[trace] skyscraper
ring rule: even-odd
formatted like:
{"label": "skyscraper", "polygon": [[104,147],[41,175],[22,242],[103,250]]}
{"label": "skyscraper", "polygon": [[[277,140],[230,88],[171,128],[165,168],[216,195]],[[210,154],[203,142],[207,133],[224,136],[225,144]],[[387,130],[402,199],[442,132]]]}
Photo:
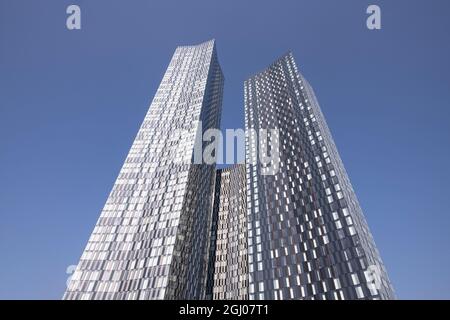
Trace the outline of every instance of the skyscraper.
{"label": "skyscraper", "polygon": [[[195,164],[193,160],[196,140],[209,128],[219,128],[224,78],[217,58],[214,39],[196,46],[183,46],[176,49],[149,109],[120,172],[64,295],[64,299],[197,299],[204,298],[205,289],[212,202],[215,174],[215,165]],[[174,137],[173,132],[182,130],[186,133],[179,139]],[[181,161],[180,157],[186,157],[188,161]]]}
{"label": "skyscraper", "polygon": [[276,61],[265,70],[245,81],[244,88],[246,130],[278,128],[278,134],[267,139],[278,139],[279,168],[272,174],[263,174],[264,164],[252,161],[259,146],[255,136],[249,134],[246,142],[246,160],[248,241],[249,299],[394,299],[394,293],[364,217],[315,96],[311,87],[299,72],[292,55],[288,53]]}
{"label": "skyscraper", "polygon": [[209,275],[207,287],[207,298],[211,298],[215,300],[232,299],[237,300],[248,299],[248,278],[247,245],[247,216],[246,193],[245,164],[237,164],[230,167],[217,170],[214,200],[210,252]]}
{"label": "skyscraper", "polygon": [[[204,133],[209,129],[219,129],[224,79],[216,54],[215,44],[212,40],[196,46],[179,46],[175,52],[68,286],[64,299],[378,299],[394,299],[393,289],[312,88],[298,70],[291,52],[284,55],[267,68],[244,82],[245,128],[245,163],[218,170],[208,161],[203,163],[203,151],[207,145]],[[265,162],[257,159],[261,149],[270,154]]]}

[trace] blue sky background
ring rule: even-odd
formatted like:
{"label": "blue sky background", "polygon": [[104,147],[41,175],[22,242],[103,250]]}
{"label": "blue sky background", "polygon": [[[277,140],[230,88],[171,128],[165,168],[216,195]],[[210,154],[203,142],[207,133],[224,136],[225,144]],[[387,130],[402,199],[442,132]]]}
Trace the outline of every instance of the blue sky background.
{"label": "blue sky background", "polygon": [[[0,298],[59,299],[64,292],[67,266],[77,263],[176,46],[216,38],[219,58],[226,78],[222,122],[223,129],[243,127],[243,80],[263,68],[291,48],[302,73],[314,87],[399,299],[450,298],[450,205],[450,40],[450,1],[361,1],[268,1],[196,0],[176,1],[82,1],[43,1],[0,0]],[[80,5],[82,12],[82,31],[66,30],[66,7],[72,3]],[[369,31],[365,25],[368,4],[379,4],[382,10],[382,31]]]}

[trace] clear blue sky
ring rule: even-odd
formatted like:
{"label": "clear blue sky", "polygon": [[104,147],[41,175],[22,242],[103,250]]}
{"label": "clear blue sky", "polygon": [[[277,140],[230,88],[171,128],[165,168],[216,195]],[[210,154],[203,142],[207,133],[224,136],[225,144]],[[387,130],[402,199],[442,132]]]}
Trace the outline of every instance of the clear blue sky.
{"label": "clear blue sky", "polygon": [[[238,128],[243,126],[243,82],[246,77],[262,69],[291,48],[301,70],[315,90],[398,296],[402,298],[450,298],[450,45],[450,1],[377,1],[351,0],[335,1],[234,1],[230,0],[138,1],[63,0],[42,1],[0,0],[0,298],[60,299],[65,288],[66,266],[77,263],[95,223],[176,46],[197,43],[213,38],[217,40],[219,58],[226,77],[222,121],[222,128]],[[80,4],[82,12],[82,31],[68,31],[65,25],[67,5]],[[368,4],[379,4],[382,10],[382,30],[370,32],[365,25]]]}

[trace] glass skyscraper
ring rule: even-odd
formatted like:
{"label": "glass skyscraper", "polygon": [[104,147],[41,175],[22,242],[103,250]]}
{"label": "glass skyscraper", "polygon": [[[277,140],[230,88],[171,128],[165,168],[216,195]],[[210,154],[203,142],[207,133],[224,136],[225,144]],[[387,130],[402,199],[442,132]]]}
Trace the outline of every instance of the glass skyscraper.
{"label": "glass skyscraper", "polygon": [[[122,168],[68,286],[63,299],[202,299],[205,294],[205,289],[212,202],[215,177],[215,165],[193,164],[195,143],[200,135],[209,128],[219,128],[224,78],[217,58],[214,40],[199,45],[178,47],[175,52]],[[172,132],[183,130],[186,134],[178,138]]]}
{"label": "glass skyscraper", "polygon": [[394,295],[390,282],[329,130],[311,87],[298,70],[292,54],[288,53],[276,61],[265,70],[248,79],[244,84],[245,116],[246,130],[278,128],[278,136],[268,136],[267,140],[278,138],[279,169],[272,175],[263,175],[264,166],[259,162],[251,161],[258,147],[255,136],[248,135],[246,152],[248,243],[249,299],[392,299]]}
{"label": "glass skyscraper", "polygon": [[209,276],[207,288],[207,297],[215,300],[230,299],[240,300],[243,299],[248,299],[248,278],[247,245],[247,216],[246,193],[245,165],[241,164],[237,164],[227,168],[217,170],[213,211],[210,253]]}
{"label": "glass skyscraper", "polygon": [[[217,57],[215,42],[211,40],[200,45],[178,47],[175,52],[110,194],[64,295],[64,299],[389,299],[395,298],[391,284],[312,88],[298,70],[291,52],[284,55],[267,68],[244,82],[245,128],[245,163],[216,170],[215,165],[201,160],[205,148],[204,133],[209,129],[219,128],[224,79]],[[266,151],[276,156],[270,163],[255,161],[259,150],[265,144],[277,140]],[[262,137],[259,129],[277,129]]]}

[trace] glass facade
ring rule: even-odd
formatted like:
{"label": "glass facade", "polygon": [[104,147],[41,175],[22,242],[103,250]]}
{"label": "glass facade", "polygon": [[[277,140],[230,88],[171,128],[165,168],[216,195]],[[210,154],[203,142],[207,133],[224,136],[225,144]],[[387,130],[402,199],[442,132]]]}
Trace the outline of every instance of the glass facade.
{"label": "glass facade", "polygon": [[[64,295],[64,299],[202,299],[205,294],[205,289],[212,202],[216,166],[175,160],[180,157],[193,158],[194,146],[199,134],[210,128],[219,128],[224,78],[217,59],[214,39],[196,46],[179,46],[175,52],[100,216]],[[180,139],[174,138],[173,133],[178,130],[189,132]]]}
{"label": "glass facade", "polygon": [[210,264],[208,284],[207,287],[208,293],[207,297],[216,300],[230,299],[237,300],[248,299],[247,239],[246,198],[245,165],[241,164],[237,164],[228,168],[217,170],[212,223],[212,227],[210,251]]}
{"label": "glass facade", "polygon": [[[312,88],[298,70],[291,52],[284,55],[267,68],[244,82],[245,127],[247,131],[245,145],[246,162],[223,169],[196,160],[199,145],[202,152],[206,145],[202,135],[210,128],[220,128],[220,120],[224,79],[217,57],[215,42],[211,40],[199,45],[178,47],[174,54],[66,290],[64,299],[326,299],[395,299],[393,289]],[[276,139],[267,152],[276,152],[276,159],[270,163],[256,161],[258,149]],[[275,164],[277,169],[268,175],[267,167]],[[260,129],[267,129],[265,137],[257,136]]]}
{"label": "glass facade", "polygon": [[277,138],[279,143],[279,171],[273,175],[262,175],[262,164],[250,162],[258,148],[256,136],[248,135],[246,143],[246,161],[248,240],[249,299],[394,299],[394,293],[360,207],[315,96],[311,87],[299,72],[292,55],[288,53],[276,61],[265,70],[244,82],[245,118],[246,129],[265,129],[278,128],[278,137],[267,136],[267,140]]}

